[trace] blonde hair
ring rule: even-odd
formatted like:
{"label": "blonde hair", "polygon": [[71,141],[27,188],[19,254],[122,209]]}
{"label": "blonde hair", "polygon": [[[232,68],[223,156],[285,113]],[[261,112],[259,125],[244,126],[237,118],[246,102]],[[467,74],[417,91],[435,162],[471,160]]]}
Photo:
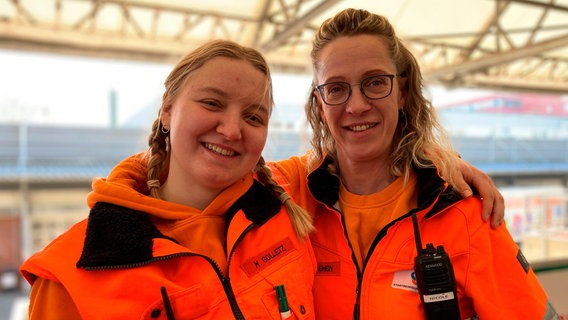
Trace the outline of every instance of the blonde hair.
{"label": "blonde hair", "polygon": [[451,175],[454,171],[449,169],[457,165],[457,153],[453,150],[445,132],[437,119],[436,111],[429,100],[425,98],[422,92],[423,86],[423,81],[419,65],[412,53],[397,36],[393,27],[385,17],[364,10],[354,9],[345,9],[323,23],[315,34],[311,56],[314,75],[310,96],[305,106],[306,116],[313,130],[311,142],[315,152],[309,163],[310,169],[320,163],[325,154],[334,160],[331,166],[331,171],[337,173],[341,169],[337,167],[337,153],[335,141],[327,125],[322,119],[316,103],[314,94],[321,50],[332,41],[340,37],[346,37],[360,35],[373,35],[384,39],[388,46],[389,53],[397,69],[397,74],[401,75],[407,81],[399,81],[406,93],[406,102],[401,113],[393,139],[393,148],[390,160],[390,172],[392,176],[398,177],[404,174],[406,181],[414,164],[419,167],[431,167],[433,162],[441,173],[449,174],[445,178],[451,185],[455,180]]}
{"label": "blonde hair", "polygon": [[[159,116],[164,106],[172,103],[179,95],[189,75],[210,60],[216,57],[226,57],[250,62],[252,66],[261,71],[266,77],[266,94],[270,94],[270,101],[273,106],[271,75],[268,65],[264,58],[257,50],[245,47],[231,41],[221,40],[214,40],[203,45],[181,58],[165,80],[165,91],[163,95],[162,102],[158,117],[152,125],[152,131],[149,137],[149,149],[146,155],[148,163],[147,184],[151,197],[160,198],[159,189],[168,169],[169,153],[169,132],[163,128]],[[302,238],[306,237],[313,229],[311,216],[304,210],[292,201],[285,191],[272,178],[272,173],[261,156],[254,170],[260,182],[268,188],[275,196],[279,198],[288,210],[293,227],[298,236]]]}

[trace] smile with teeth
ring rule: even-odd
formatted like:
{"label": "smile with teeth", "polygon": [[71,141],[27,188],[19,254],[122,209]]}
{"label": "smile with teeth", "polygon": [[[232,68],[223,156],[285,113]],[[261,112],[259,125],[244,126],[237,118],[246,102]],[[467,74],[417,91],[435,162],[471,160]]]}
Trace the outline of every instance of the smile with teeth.
{"label": "smile with teeth", "polygon": [[377,125],[375,124],[361,124],[363,125],[358,125],[348,126],[347,128],[351,131],[358,132],[366,130],[371,128]]}
{"label": "smile with teeth", "polygon": [[230,150],[224,149],[220,147],[209,143],[205,143],[204,146],[208,149],[212,151],[221,155],[228,156],[232,156],[236,155],[236,152]]}

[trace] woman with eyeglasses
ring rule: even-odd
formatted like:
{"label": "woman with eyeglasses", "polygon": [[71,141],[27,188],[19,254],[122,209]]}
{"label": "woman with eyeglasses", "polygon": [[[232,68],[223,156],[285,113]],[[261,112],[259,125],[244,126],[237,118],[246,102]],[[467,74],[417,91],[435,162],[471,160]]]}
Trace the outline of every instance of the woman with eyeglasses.
{"label": "woman with eyeglasses", "polygon": [[311,54],[314,72],[313,87],[305,108],[313,133],[312,138],[313,152],[274,164],[274,173],[296,201],[314,215],[315,231],[311,237],[318,264],[314,288],[316,315],[323,319],[558,319],[556,314],[532,270],[503,224],[493,228],[481,218],[485,199],[461,193],[453,173],[461,166],[438,121],[433,106],[422,94],[422,77],[418,62],[400,39],[387,19],[364,10],[346,9],[324,22],[316,33]]}

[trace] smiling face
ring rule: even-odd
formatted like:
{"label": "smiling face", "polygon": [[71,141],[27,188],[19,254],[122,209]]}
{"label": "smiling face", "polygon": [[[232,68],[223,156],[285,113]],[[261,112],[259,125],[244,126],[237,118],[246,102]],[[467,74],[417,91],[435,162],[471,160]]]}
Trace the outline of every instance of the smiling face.
{"label": "smiling face", "polygon": [[[321,116],[328,127],[335,141],[337,150],[338,160],[342,168],[350,163],[375,162],[380,161],[386,164],[392,151],[392,141],[398,121],[399,110],[404,106],[404,97],[396,77],[393,81],[393,88],[390,95],[382,99],[372,100],[364,96],[357,85],[352,86],[352,95],[345,103],[333,106],[328,105],[323,102],[320,95],[316,91],[316,97]],[[355,84],[368,77],[383,74],[397,74],[397,70],[388,52],[387,47],[383,39],[377,36],[367,35],[359,35],[337,38],[326,45],[319,54],[316,74],[317,84],[323,84],[333,82],[344,82]]]}
{"label": "smiling face", "polygon": [[268,123],[271,110],[271,101],[267,76],[257,69],[248,61],[216,56],[188,76],[179,95],[171,104],[164,105],[161,114],[161,120],[164,127],[170,130],[170,160],[167,184],[178,188],[183,186],[183,190],[208,192],[214,196],[252,171],[259,159],[267,138]]}

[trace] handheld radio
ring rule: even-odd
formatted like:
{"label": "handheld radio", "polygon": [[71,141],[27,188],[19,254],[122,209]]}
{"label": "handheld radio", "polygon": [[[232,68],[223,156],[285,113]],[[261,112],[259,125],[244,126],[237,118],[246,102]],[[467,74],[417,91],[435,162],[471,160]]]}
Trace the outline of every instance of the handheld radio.
{"label": "handheld radio", "polygon": [[422,246],[416,215],[414,212],[412,216],[416,246],[418,254],[415,259],[414,267],[419,294],[428,320],[437,319],[460,319],[460,314],[454,273],[452,265],[448,255],[445,251],[442,245],[435,247],[432,243],[428,243],[424,249]]}

